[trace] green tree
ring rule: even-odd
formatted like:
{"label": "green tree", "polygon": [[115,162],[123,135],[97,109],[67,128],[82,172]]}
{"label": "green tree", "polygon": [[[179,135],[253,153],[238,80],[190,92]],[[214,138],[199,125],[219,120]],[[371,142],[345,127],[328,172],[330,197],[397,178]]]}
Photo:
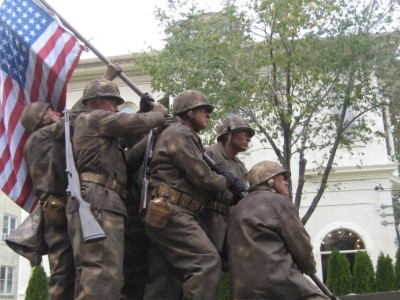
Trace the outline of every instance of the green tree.
{"label": "green tree", "polygon": [[347,258],[347,256],[339,252],[338,248],[334,248],[332,251],[328,261],[327,277],[327,281],[326,283],[328,288],[336,295],[345,295],[351,293],[351,279],[350,264]]}
{"label": "green tree", "polygon": [[394,270],[392,260],[389,256],[390,255],[385,255],[381,252],[378,258],[375,278],[376,276],[376,291],[379,292],[393,291],[394,290],[395,278]]}
{"label": "green tree", "polygon": [[394,286],[395,290],[400,290],[400,246],[397,250],[396,255],[396,259],[394,268],[395,274],[395,284]]}
{"label": "green tree", "polygon": [[33,268],[33,270],[32,275],[30,279],[27,287],[25,300],[47,300],[47,277],[45,272],[42,266],[38,265]]}
{"label": "green tree", "polygon": [[[313,168],[321,173],[319,189],[302,219],[306,224],[328,186],[329,175],[333,168],[337,149],[341,147],[355,154],[354,142],[367,143],[377,135],[384,137],[382,133],[372,132],[368,112],[381,113],[385,104],[382,100],[382,91],[377,85],[373,75],[386,74],[398,45],[394,35],[385,33],[394,27],[393,11],[399,8],[398,1],[290,0],[251,0],[245,10],[235,5],[235,1],[225,1],[220,13],[205,13],[197,8],[196,2],[171,0],[169,10],[158,10],[157,16],[165,31],[165,49],[156,55],[144,54],[137,59],[137,63],[152,76],[152,88],[173,96],[183,89],[200,89],[209,95],[216,107],[215,122],[227,113],[239,113],[251,121],[266,148],[272,148],[277,158],[287,170],[292,171],[292,158],[298,161],[298,181],[293,185],[297,190],[290,192],[296,207],[300,207],[305,180],[306,167]],[[314,151],[322,154],[320,158],[307,162],[306,153]]]}
{"label": "green tree", "polygon": [[373,265],[370,257],[367,252],[361,251],[356,253],[355,258],[352,275],[352,292],[358,294],[362,294],[374,292],[375,286],[375,274]]}

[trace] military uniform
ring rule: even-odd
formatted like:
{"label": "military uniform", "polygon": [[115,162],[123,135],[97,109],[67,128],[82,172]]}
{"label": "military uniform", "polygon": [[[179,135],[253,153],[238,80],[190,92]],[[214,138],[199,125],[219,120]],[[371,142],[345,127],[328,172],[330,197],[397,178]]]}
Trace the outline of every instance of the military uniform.
{"label": "military uniform", "polygon": [[[208,202],[207,202],[205,210],[200,215],[200,222],[205,230],[210,239],[219,251],[222,252],[226,233],[226,225],[228,214],[231,208],[236,203],[232,193],[228,189],[216,194],[211,194]],[[217,163],[221,164],[224,169],[227,170],[237,177],[243,182],[247,182],[247,170],[242,161],[236,157],[232,158],[228,157],[223,142],[218,142],[218,143],[205,147],[205,152]]]}
{"label": "military uniform", "polygon": [[[227,240],[228,255],[230,264],[231,286],[231,293],[232,299],[269,299],[273,300],[280,299],[284,300],[307,299],[329,299],[311,281],[304,277],[303,273],[310,275],[316,273],[316,268],[310,238],[299,218],[297,211],[288,197],[275,193],[268,185],[263,183],[254,187],[251,183],[252,170],[249,170],[249,178],[251,193],[239,202],[231,211],[228,223]],[[270,179],[263,178],[260,183]]]}
{"label": "military uniform", "polygon": [[150,193],[153,199],[150,201],[145,220],[146,229],[152,246],[152,250],[150,258],[149,279],[146,287],[144,299],[176,299],[180,296],[175,293],[181,282],[182,282],[183,299],[216,299],[220,275],[221,264],[218,252],[198,223],[198,214],[203,210],[207,197],[207,191],[221,192],[226,189],[226,180],[223,176],[217,175],[210,170],[203,159],[203,150],[201,141],[197,134],[184,124],[179,117],[175,117],[176,121],[167,127],[156,140],[153,158],[150,165]]}
{"label": "military uniform", "polygon": [[[244,151],[244,142],[250,141],[251,137],[256,133],[244,119],[237,115],[233,115],[226,118],[216,127],[217,137],[217,143],[206,147],[205,152],[212,158],[215,163],[238,178],[240,182],[247,186],[247,170],[241,160],[237,157],[237,153]],[[222,268],[225,272],[229,272],[229,268],[227,256],[225,239],[226,235],[226,224],[230,209],[238,200],[228,189],[220,193],[210,193],[210,197],[206,204],[205,210],[200,215],[200,222],[213,243],[217,248],[221,255],[222,263]],[[241,138],[235,141],[235,134],[244,131],[248,133],[248,137]]]}
{"label": "military uniform", "polygon": [[58,122],[40,129],[32,133],[28,139],[24,147],[23,154],[28,166],[29,174],[32,180],[36,195],[43,205],[44,217],[44,240],[48,248],[48,255],[50,270],[50,276],[48,282],[48,299],[74,299],[75,270],[71,244],[68,234],[65,211],[67,179],[65,172],[64,154],[63,121]]}
{"label": "military uniform", "polygon": [[[98,109],[89,108],[77,116],[74,123],[73,145],[77,168],[80,175],[81,187],[81,192],[83,199],[91,204],[92,211],[106,235],[106,239],[89,243],[83,243],[82,232],[77,203],[72,199],[68,199],[67,213],[70,233],[74,252],[77,275],[76,292],[76,299],[117,299],[122,285],[122,270],[124,243],[124,219],[126,215],[126,208],[122,199],[126,196],[126,169],[122,148],[117,137],[127,137],[147,131],[164,123],[165,119],[162,113],[132,114],[122,113],[118,114]],[[120,99],[116,86],[101,79],[99,89],[92,89],[90,85],[85,88],[83,101],[99,97]],[[114,96],[107,94],[110,86],[115,87]],[[102,85],[105,81],[105,87],[102,91]]]}

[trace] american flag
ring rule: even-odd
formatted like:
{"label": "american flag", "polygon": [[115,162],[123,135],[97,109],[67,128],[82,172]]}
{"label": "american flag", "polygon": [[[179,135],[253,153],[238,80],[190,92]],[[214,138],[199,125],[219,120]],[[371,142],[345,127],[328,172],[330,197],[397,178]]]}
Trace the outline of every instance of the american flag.
{"label": "american flag", "polygon": [[61,112],[65,108],[67,84],[79,60],[83,47],[73,35],[62,27],[56,15],[49,11],[37,0],[4,0],[0,8],[0,149],[0,189],[21,207],[30,212],[36,204],[32,186],[22,154],[23,147],[29,135],[21,125],[20,119],[24,106],[32,102],[40,101],[53,103],[53,108]]}

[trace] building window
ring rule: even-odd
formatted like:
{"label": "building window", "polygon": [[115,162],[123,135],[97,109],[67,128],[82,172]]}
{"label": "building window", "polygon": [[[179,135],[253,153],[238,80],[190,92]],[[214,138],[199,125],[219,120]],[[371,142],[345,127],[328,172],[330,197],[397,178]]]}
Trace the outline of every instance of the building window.
{"label": "building window", "polygon": [[8,238],[11,233],[16,229],[16,218],[9,215],[4,215],[3,222],[2,240],[4,240]]}
{"label": "building window", "polygon": [[[356,113],[353,107],[349,105],[346,109],[344,120],[344,126],[347,127],[342,136],[343,139],[351,141],[355,138],[355,125],[353,121],[356,115]],[[342,90],[337,89],[339,90],[337,92],[333,91],[332,94],[332,98],[335,100],[334,113],[338,120],[339,120],[340,117],[342,113],[343,108],[342,104],[345,98],[344,87],[342,87]]]}
{"label": "building window", "polygon": [[1,266],[0,277],[0,295],[12,295],[13,293],[13,285],[14,269],[13,267],[3,266]]}
{"label": "building window", "polygon": [[339,228],[341,229],[336,229],[328,233],[324,238],[322,242],[320,247],[324,282],[326,282],[328,263],[329,258],[332,250],[335,248],[339,249],[340,252],[346,255],[349,261],[351,270],[352,270],[355,260],[355,254],[359,251],[365,251],[365,246],[363,241],[358,234],[348,229]]}

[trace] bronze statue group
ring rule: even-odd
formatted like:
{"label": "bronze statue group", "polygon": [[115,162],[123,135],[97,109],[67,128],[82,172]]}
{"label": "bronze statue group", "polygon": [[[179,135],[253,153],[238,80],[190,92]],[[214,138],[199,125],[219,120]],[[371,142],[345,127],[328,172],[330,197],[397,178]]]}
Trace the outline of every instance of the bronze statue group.
{"label": "bronze statue group", "polygon": [[[197,90],[184,90],[174,97],[172,115],[167,115],[167,109],[147,94],[143,94],[139,111],[135,113],[118,112],[118,106],[124,102],[111,75],[88,82],[82,96],[70,111],[71,144],[80,183],[81,198],[90,205],[91,211],[106,237],[84,242],[78,200],[67,194],[68,179],[65,172],[64,137],[64,118],[47,103],[36,102],[25,107],[21,123],[31,134],[25,146],[24,155],[43,214],[44,224],[44,240],[47,246],[50,268],[48,299],[155,299],[217,299],[221,271],[229,272],[231,299],[329,299],[303,274],[312,275],[316,270],[310,239],[288,195],[289,172],[274,161],[260,161],[248,171],[237,154],[247,150],[255,132],[240,115],[227,116],[216,128],[217,142],[204,148],[199,133],[207,127],[214,108],[205,94]],[[154,144],[147,148],[149,132],[154,135]],[[147,179],[146,192],[142,193],[143,179]]]}

